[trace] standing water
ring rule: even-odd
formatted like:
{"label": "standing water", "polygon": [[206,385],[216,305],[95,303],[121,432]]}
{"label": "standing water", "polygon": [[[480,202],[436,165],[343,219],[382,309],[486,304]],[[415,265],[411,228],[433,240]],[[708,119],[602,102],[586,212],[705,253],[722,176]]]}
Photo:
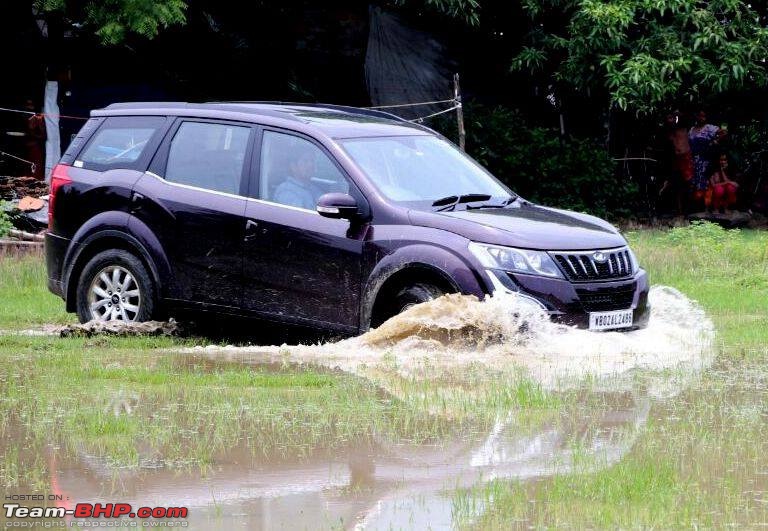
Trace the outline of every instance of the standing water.
{"label": "standing water", "polygon": [[[485,433],[469,433],[457,430],[453,435],[425,443],[380,440],[370,448],[351,447],[319,461],[264,470],[240,470],[241,477],[230,484],[210,482],[216,499],[232,506],[225,512],[235,522],[244,520],[261,528],[315,528],[322,519],[323,525],[375,529],[438,529],[456,526],[456,505],[450,492],[495,479],[531,480],[555,475],[598,470],[618,462],[630,450],[646,422],[653,399],[674,397],[712,361],[713,325],[700,307],[673,288],[654,286],[649,295],[652,312],[648,327],[638,331],[595,333],[552,323],[542,311],[522,303],[513,295],[479,301],[471,296],[451,295],[411,308],[361,337],[314,346],[248,347],[199,347],[184,351],[190,355],[256,364],[273,362],[296,363],[342,370],[369,379],[395,399],[413,402],[414,388],[400,382],[431,381],[448,401],[456,398],[454,387],[471,398],[480,384],[470,376],[479,367],[492,374],[524,377],[555,393],[578,388],[588,379],[590,397],[578,407],[544,419],[522,421],[517,410],[500,411]],[[434,415],[454,415],[450,406],[428,406]],[[641,387],[636,385],[632,375],[640,371],[646,376]],[[472,507],[469,515],[483,513],[483,502]]]}
{"label": "standing water", "polygon": [[[139,468],[124,468],[82,448],[71,449],[68,458],[50,461],[56,491],[75,501],[132,503],[137,506],[172,505],[189,507],[189,526],[194,529],[303,529],[332,528],[399,529],[449,528],[482,515],[490,502],[457,503],[456,491],[478,487],[493,479],[531,481],[554,476],[603,470],[621,461],[634,448],[657,400],[673,400],[712,363],[713,325],[699,306],[672,288],[654,287],[648,295],[652,310],[648,328],[626,333],[609,332],[595,333],[552,323],[544,313],[520,302],[514,295],[480,300],[453,294],[412,308],[358,338],[310,346],[195,347],[167,354],[191,362],[235,363],[264,367],[275,363],[345,372],[374,383],[384,401],[420,411],[419,423],[446,427],[417,438],[409,429],[372,430],[370,440],[351,440],[327,452],[318,438],[299,455],[257,455],[260,432],[236,441],[211,457],[212,465],[204,469],[172,467],[150,449],[139,448]],[[555,400],[565,396],[562,407],[549,407],[544,414],[526,406],[526,401]],[[122,394],[114,415],[131,413],[135,397]],[[517,398],[516,389],[528,390]]]}

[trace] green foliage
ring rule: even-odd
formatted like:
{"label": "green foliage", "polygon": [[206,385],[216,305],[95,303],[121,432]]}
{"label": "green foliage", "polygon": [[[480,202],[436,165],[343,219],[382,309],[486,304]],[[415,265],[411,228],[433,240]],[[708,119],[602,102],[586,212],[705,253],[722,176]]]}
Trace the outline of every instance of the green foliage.
{"label": "green foliage", "polygon": [[732,170],[735,174],[741,172],[748,176],[758,178],[768,170],[768,151],[766,147],[768,143],[768,125],[762,120],[753,118],[743,123],[739,123],[729,128],[729,143],[727,153]]}
{"label": "green foliage", "polygon": [[667,102],[681,98],[692,100],[746,86],[764,86],[768,80],[764,61],[768,53],[768,35],[764,13],[752,4],[738,0],[718,0],[703,2],[692,0],[581,0],[577,2],[557,0],[524,0],[523,5],[531,18],[528,44],[513,58],[513,69],[539,72],[551,82],[578,90],[592,89],[607,94],[611,104],[623,110],[632,110],[638,113],[651,113]]}
{"label": "green foliage", "polygon": [[7,236],[9,232],[13,227],[8,210],[8,205],[4,201],[0,201],[0,237]]}
{"label": "green foliage", "polygon": [[515,191],[531,201],[597,215],[626,217],[631,213],[637,192],[635,184],[617,178],[615,165],[604,147],[590,139],[560,138],[557,130],[539,127],[527,127],[519,113],[503,107],[488,108],[472,105],[467,107],[468,152]]}
{"label": "green foliage", "polygon": [[692,221],[689,226],[681,227],[676,227],[670,230],[663,236],[662,240],[666,243],[671,245],[686,246],[696,250],[703,250],[708,253],[715,251],[722,251],[726,245],[739,241],[740,229],[735,229],[727,230],[717,224],[706,221]]}
{"label": "green foliage", "polygon": [[[423,0],[426,5],[438,11],[451,16],[455,18],[462,19],[466,22],[472,25],[477,25],[479,22],[479,9],[480,5],[478,0]],[[407,0],[397,0],[397,4],[405,4]]]}
{"label": "green foliage", "polygon": [[150,39],[156,37],[160,29],[175,25],[185,24],[186,20],[185,11],[187,7],[187,0],[114,0],[92,1],[74,7],[65,0],[35,0],[36,7],[43,12],[65,14],[75,9],[77,15],[83,14],[87,24],[95,28],[95,32],[104,44],[112,45],[122,43],[130,33]]}
{"label": "green foliage", "polygon": [[[76,2],[72,0],[34,0],[34,5],[39,11],[53,15],[59,15],[77,21],[83,19],[101,40],[103,44],[110,45],[121,44],[131,34],[151,39],[157,36],[160,30],[175,25],[185,25],[188,0],[91,0],[84,2]],[[477,25],[479,21],[479,0],[421,0],[422,4],[429,8],[455,18],[460,19],[471,25]],[[405,5],[409,0],[395,0],[396,4]]]}

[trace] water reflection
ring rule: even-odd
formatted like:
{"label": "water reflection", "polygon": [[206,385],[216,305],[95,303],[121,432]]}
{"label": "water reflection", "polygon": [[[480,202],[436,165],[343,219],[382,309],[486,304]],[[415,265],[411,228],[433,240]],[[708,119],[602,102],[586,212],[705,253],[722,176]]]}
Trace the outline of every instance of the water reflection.
{"label": "water reflection", "polygon": [[204,472],[178,471],[166,468],[155,468],[150,459],[138,470],[116,468],[101,457],[81,453],[57,463],[52,471],[58,491],[73,501],[108,502],[120,501],[140,506],[177,504],[190,507],[190,527],[212,529],[314,529],[321,527],[388,529],[450,528],[454,517],[450,491],[496,478],[529,479],[602,468],[617,462],[630,450],[649,414],[650,398],[630,392],[604,392],[583,407],[534,427],[519,424],[513,412],[498,419],[487,434],[468,438],[460,436],[431,445],[377,443],[364,449],[351,445],[344,451],[304,459],[267,461],[254,459],[252,450],[241,443],[215,458],[213,467]]}

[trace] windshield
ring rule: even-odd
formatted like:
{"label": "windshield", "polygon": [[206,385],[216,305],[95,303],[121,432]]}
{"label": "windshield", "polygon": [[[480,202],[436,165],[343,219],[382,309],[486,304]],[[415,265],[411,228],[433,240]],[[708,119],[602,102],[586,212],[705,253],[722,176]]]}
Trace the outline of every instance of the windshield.
{"label": "windshield", "polygon": [[452,145],[434,136],[400,136],[347,139],[340,141],[347,152],[386,197],[394,202],[417,208],[428,208],[437,200],[451,196],[459,197],[469,194],[489,195],[491,201],[508,199],[512,196],[507,189],[479,165]]}

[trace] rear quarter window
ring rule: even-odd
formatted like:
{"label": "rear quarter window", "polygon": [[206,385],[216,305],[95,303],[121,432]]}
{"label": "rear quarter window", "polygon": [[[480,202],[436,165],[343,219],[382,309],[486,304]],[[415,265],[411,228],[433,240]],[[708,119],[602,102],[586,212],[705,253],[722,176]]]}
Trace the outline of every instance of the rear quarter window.
{"label": "rear quarter window", "polygon": [[73,165],[101,171],[120,168],[135,169],[146,164],[146,160],[156,148],[159,134],[166,121],[166,117],[111,117],[106,119],[86,144]]}
{"label": "rear quarter window", "polygon": [[64,164],[71,165],[76,159],[77,154],[80,152],[84,144],[92,136],[94,132],[104,120],[104,118],[90,118],[73,138],[63,155],[60,162]]}

